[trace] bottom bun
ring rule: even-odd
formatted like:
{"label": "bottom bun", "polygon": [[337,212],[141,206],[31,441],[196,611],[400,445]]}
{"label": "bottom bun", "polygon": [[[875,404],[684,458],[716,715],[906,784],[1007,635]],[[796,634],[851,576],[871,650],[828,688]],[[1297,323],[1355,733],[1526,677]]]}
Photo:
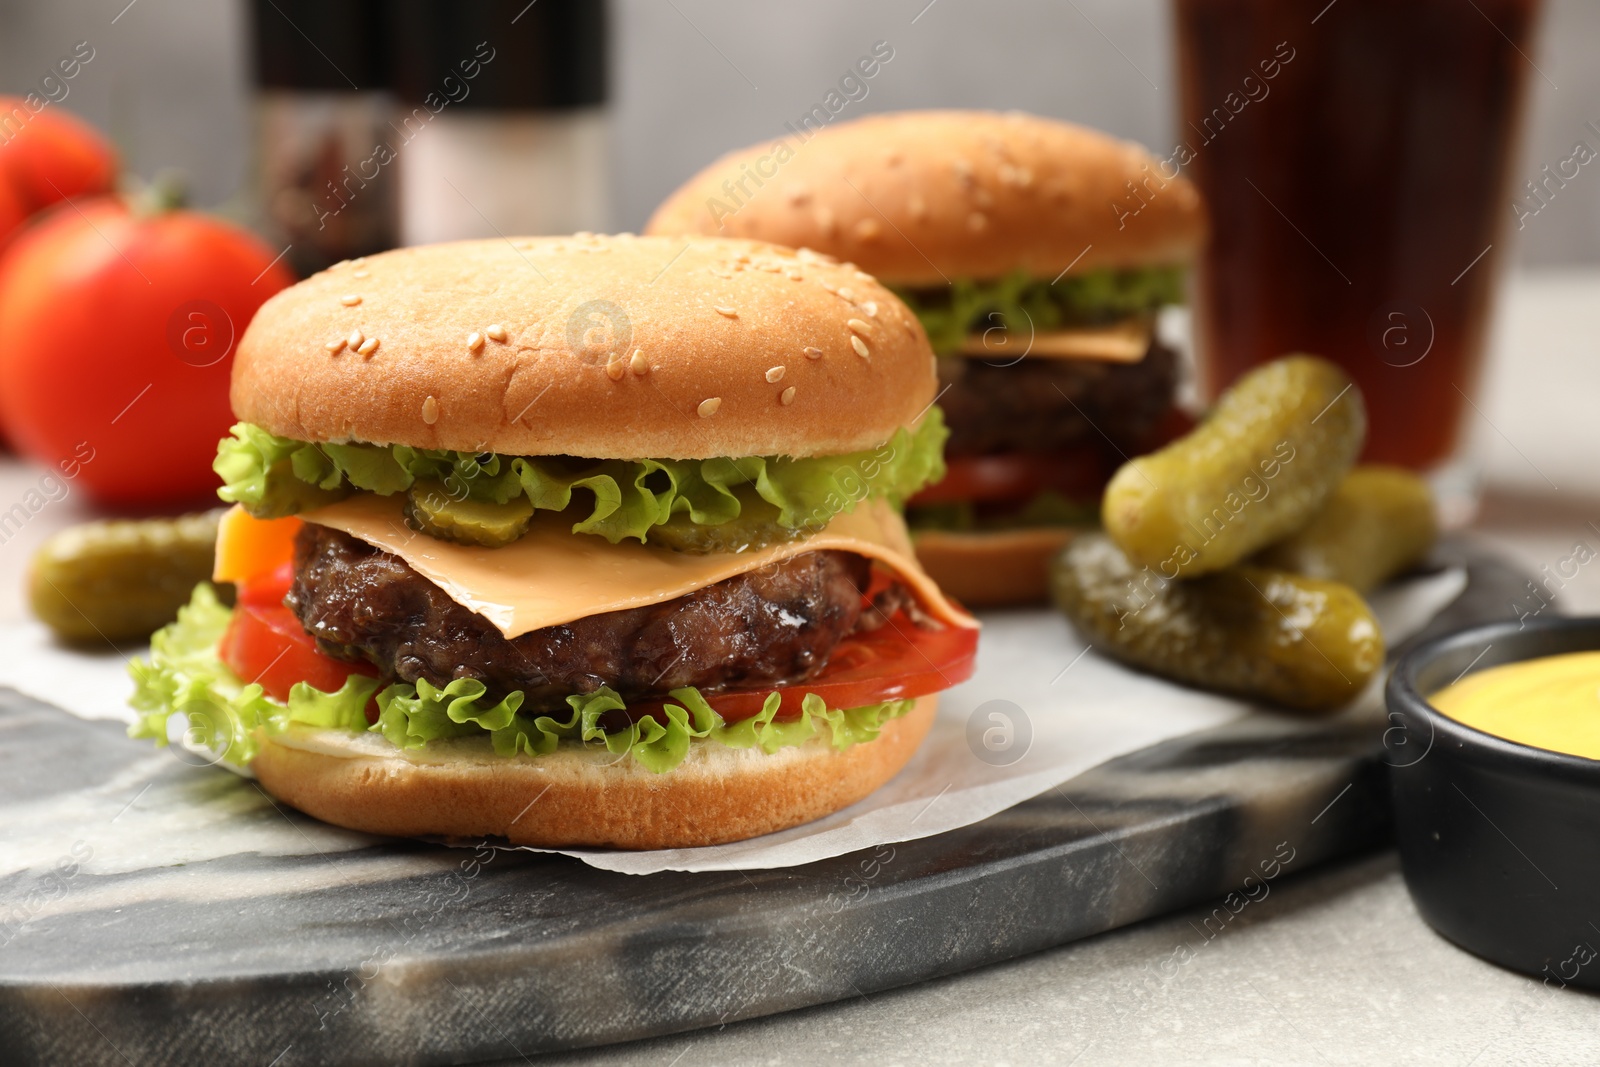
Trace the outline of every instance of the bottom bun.
{"label": "bottom bun", "polygon": [[1046,527],[975,533],[936,531],[913,532],[917,559],[943,592],[971,608],[1030,605],[1048,602],[1049,563],[1072,538],[1075,530],[1069,527]]}
{"label": "bottom bun", "polygon": [[299,727],[264,739],[251,768],[264,788],[276,798],[323,821],[354,830],[398,836],[501,837],[514,844],[542,847],[603,846],[632,849],[696,847],[742,840],[809,822],[855,803],[885,783],[907,763],[932,725],[938,697],[925,696],[906,714],[886,722],[876,740],[838,751],[821,737],[774,753],[696,742],[678,768],[657,775],[627,756],[566,743],[546,756],[498,757],[484,738],[434,742],[419,750],[401,751],[378,735]]}

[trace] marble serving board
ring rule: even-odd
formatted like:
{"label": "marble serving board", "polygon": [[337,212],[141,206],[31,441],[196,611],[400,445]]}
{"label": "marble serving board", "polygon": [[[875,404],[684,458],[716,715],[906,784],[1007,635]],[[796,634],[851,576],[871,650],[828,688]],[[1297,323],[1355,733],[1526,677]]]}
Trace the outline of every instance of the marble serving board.
{"label": "marble serving board", "polygon": [[[0,847],[12,854],[0,879],[0,1062],[98,1064],[465,1063],[668,1034],[871,993],[1033,952],[1208,899],[1219,899],[1218,925],[1258,883],[1387,841],[1385,764],[1410,758],[1409,741],[1378,720],[1313,723],[1260,714],[1119,758],[1030,801],[963,829],[793,868],[750,872],[613,874],[562,856],[440,847],[346,833],[277,806],[252,783],[129,741],[119,723],[82,721],[9,690],[0,690]],[[1419,637],[1512,613],[1525,596],[1525,576],[1459,541],[1440,550],[1439,562],[1467,567],[1467,590]],[[157,867],[129,828],[153,812],[173,812]]]}

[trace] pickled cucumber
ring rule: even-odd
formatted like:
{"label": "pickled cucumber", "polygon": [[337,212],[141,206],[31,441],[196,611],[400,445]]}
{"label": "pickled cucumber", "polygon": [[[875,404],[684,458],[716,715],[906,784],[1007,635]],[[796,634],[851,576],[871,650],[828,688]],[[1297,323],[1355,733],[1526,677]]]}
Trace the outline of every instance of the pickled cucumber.
{"label": "pickled cucumber", "polygon": [[1348,586],[1264,568],[1239,566],[1191,580],[1167,580],[1135,564],[1104,534],[1085,534],[1075,539],[1053,562],[1051,580],[1054,600],[1096,650],[1144,670],[1190,685],[1304,711],[1329,712],[1356,697],[1384,661],[1384,644],[1377,622],[1360,596]]}
{"label": "pickled cucumber", "polygon": [[648,534],[648,543],[690,554],[737,553],[807,536],[813,531],[802,528],[787,528],[778,523],[779,509],[757,498],[742,501],[740,516],[727,522],[716,524],[696,524],[687,514],[679,513],[666,523],[652,528]]}
{"label": "pickled cucumber", "polygon": [[30,605],[34,614],[66,642],[98,644],[142,639],[173,620],[199,582],[211,579],[220,510],[172,519],[98,521],[72,527],[48,539],[34,557],[27,582]]}
{"label": "pickled cucumber", "polygon": [[534,513],[533,503],[525,496],[520,494],[502,504],[470,499],[455,499],[443,483],[435,481],[419,481],[408,490],[405,510],[408,521],[414,528],[440,539],[485,547],[501,547],[518,539],[527,532]]}
{"label": "pickled cucumber", "polygon": [[1105,491],[1101,513],[1107,531],[1134,562],[1157,572],[1161,578],[1193,577],[1223,569],[1303,527],[1333,492],[1360,452],[1365,434],[1365,411],[1360,392],[1338,367],[1312,356],[1290,356],[1256,368],[1221,397],[1205,421],[1191,433],[1156,453],[1134,459],[1120,468]]}
{"label": "pickled cucumber", "polygon": [[1426,481],[1401,468],[1372,465],[1353,468],[1326,503],[1303,529],[1257,554],[1251,563],[1320,579],[1341,582],[1365,593],[1417,564],[1428,553],[1437,535],[1434,504]]}

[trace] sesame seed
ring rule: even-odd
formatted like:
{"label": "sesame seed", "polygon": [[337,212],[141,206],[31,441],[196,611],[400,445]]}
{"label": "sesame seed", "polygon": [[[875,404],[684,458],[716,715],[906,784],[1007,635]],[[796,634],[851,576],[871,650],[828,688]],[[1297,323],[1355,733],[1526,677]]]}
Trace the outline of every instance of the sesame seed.
{"label": "sesame seed", "polygon": [[817,209],[815,213],[815,219],[818,226],[825,234],[832,234],[836,228],[836,224],[833,211],[828,208],[823,207]]}
{"label": "sesame seed", "polygon": [[855,293],[850,287],[842,286],[837,289],[837,295],[844,299],[852,302],[855,298]]}
{"label": "sesame seed", "polygon": [[782,272],[783,268],[780,264],[770,261],[764,261],[756,265],[762,271],[773,273],[778,273]]}
{"label": "sesame seed", "polygon": [[324,346],[327,351],[336,355],[346,347],[346,340],[342,337],[329,342]]}
{"label": "sesame seed", "polygon": [[364,335],[360,329],[356,329],[351,332],[346,341],[349,347],[356,350],[362,343],[364,339]]}
{"label": "sesame seed", "polygon": [[787,272],[786,276],[792,281],[800,282],[804,280],[804,275],[797,270],[792,270]]}
{"label": "sesame seed", "polygon": [[631,369],[636,376],[645,376],[650,370],[649,364],[641,349],[636,349],[632,355],[630,362]]}
{"label": "sesame seed", "polygon": [[809,190],[804,185],[797,185],[789,189],[787,196],[789,202],[794,205],[801,205],[808,201],[811,195]]}
{"label": "sesame seed", "polygon": [[855,231],[857,238],[863,240],[872,240],[879,235],[881,228],[877,220],[870,218],[863,218],[856,224]]}
{"label": "sesame seed", "polygon": [[725,306],[718,305],[713,308],[718,314],[729,318],[737,318],[737,312],[734,308]]}
{"label": "sesame seed", "polygon": [[356,350],[361,356],[370,356],[379,346],[379,338],[367,338]]}
{"label": "sesame seed", "polygon": [[742,264],[748,264],[752,262],[751,256],[747,253],[741,253],[735,257],[735,262]]}
{"label": "sesame seed", "polygon": [[921,219],[927,215],[927,207],[925,201],[919,196],[912,196],[908,202],[908,210],[913,218]]}
{"label": "sesame seed", "polygon": [[429,425],[433,425],[437,420],[439,416],[439,403],[434,397],[430,395],[423,402],[421,411],[424,422]]}
{"label": "sesame seed", "polygon": [[362,269],[353,272],[353,277],[359,279],[364,279],[370,277],[370,272],[366,270]]}
{"label": "sesame seed", "polygon": [[820,359],[824,354],[822,349],[808,346],[804,350],[804,354],[810,359]]}
{"label": "sesame seed", "polygon": [[708,417],[716,413],[721,404],[721,397],[713,397],[703,400],[697,407],[698,414],[703,418]]}
{"label": "sesame seed", "polygon": [[874,301],[866,301],[861,305],[866,314],[870,317],[876,318],[878,314],[878,304]]}
{"label": "sesame seed", "polygon": [[847,321],[847,326],[854,332],[862,335],[866,335],[870,334],[871,327],[868,323],[861,319],[857,318],[852,318]]}
{"label": "sesame seed", "polygon": [[328,270],[337,270],[351,263],[350,259],[344,259],[329,267]]}
{"label": "sesame seed", "polygon": [[354,267],[362,267],[366,262],[366,257],[362,256],[349,261]]}
{"label": "sesame seed", "polygon": [[501,343],[505,342],[507,338],[507,332],[504,326],[498,323],[488,325],[485,331],[486,336],[491,340]]}
{"label": "sesame seed", "polygon": [[796,394],[796,387],[790,386],[783,391],[780,396],[780,403],[786,406],[792,404]]}
{"label": "sesame seed", "polygon": [[837,294],[839,289],[828,281],[822,281],[818,283],[824,290],[832,294]]}
{"label": "sesame seed", "polygon": [[858,336],[852,334],[851,339],[852,346],[859,356],[866,358],[870,358],[870,351],[866,343]]}
{"label": "sesame seed", "polygon": [[357,294],[348,294],[341,297],[341,304],[347,307],[352,307],[360,304],[362,300],[361,296]]}
{"label": "sesame seed", "polygon": [[626,365],[624,361],[620,359],[616,359],[607,363],[605,367],[605,372],[610,379],[614,381],[618,381],[622,379],[626,370]]}
{"label": "sesame seed", "polygon": [[481,333],[473,332],[468,335],[466,341],[466,345],[470,352],[476,352],[483,348],[484,344],[484,339]]}
{"label": "sesame seed", "polygon": [[766,381],[770,383],[775,383],[779,381],[783,378],[786,371],[786,366],[782,365],[776,365],[766,371],[765,376]]}

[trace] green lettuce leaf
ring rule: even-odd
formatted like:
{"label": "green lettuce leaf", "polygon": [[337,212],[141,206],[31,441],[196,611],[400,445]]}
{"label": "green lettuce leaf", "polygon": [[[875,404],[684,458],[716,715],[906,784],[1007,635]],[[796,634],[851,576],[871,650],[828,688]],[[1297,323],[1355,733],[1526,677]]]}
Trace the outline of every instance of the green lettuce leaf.
{"label": "green lettuce leaf", "polygon": [[[422,680],[413,685],[394,683],[378,691],[378,680],[352,674],[337,692],[328,693],[298,682],[283,703],[266,696],[259,684],[245,684],[220,661],[215,650],[232,614],[209,584],[201,584],[176,621],[153,636],[149,658],[135,660],[129,668],[136,685],[132,705],[142,713],[129,730],[130,736],[167,743],[171,716],[186,715],[184,741],[242,767],[258,753],[261,735],[280,733],[296,725],[381,734],[399,749],[416,749],[438,740],[487,735],[496,754],[505,757],[548,755],[564,742],[601,745],[618,757],[629,756],[648,770],[661,774],[681,764],[696,741],[736,748],[760,747],[768,755],[823,735],[837,750],[875,739],[887,722],[910,711],[915,700],[890,701],[851,709],[831,709],[815,694],[805,695],[799,719],[775,722],[780,696],[772,692],[757,716],[727,724],[694,687],[673,690],[661,713],[651,713],[623,728],[607,731],[601,723],[605,713],[627,707],[619,695],[608,688],[566,698],[570,711],[564,716],[518,714],[525,696],[517,691],[492,704],[482,682],[459,678],[440,688]],[[364,710],[375,694],[379,721],[369,727]]]}
{"label": "green lettuce leaf", "polygon": [[1106,323],[1137,314],[1150,313],[1167,304],[1182,303],[1185,267],[1170,266],[1124,270],[1102,269],[1052,282],[1020,271],[994,281],[955,280],[948,288],[895,290],[921,320],[935,351],[942,355],[956,351],[970,332],[998,327],[1014,332],[1038,331]]}
{"label": "green lettuce leaf", "polygon": [[601,536],[614,543],[630,537],[646,542],[651,529],[682,515],[699,525],[719,525],[756,511],[772,515],[787,530],[815,530],[868,497],[883,496],[897,504],[944,475],[943,445],[947,435],[941,412],[934,406],[914,431],[903,428],[877,449],[824,457],[757,457],[680,460],[593,461],[563,457],[520,457],[362,444],[306,443],[276,436],[253,424],[238,423],[220,444],[213,468],[225,483],[218,496],[264,518],[294,514],[358,489],[387,496],[408,490],[418,480],[438,481],[459,497],[503,503],[522,493],[537,509],[558,512],[586,504],[590,511],[572,525],[573,532]]}
{"label": "green lettuce leaf", "polygon": [[221,602],[209,582],[197,586],[188,605],[180,610],[177,620],[153,635],[149,659],[134,659],[129,668],[136,687],[130,703],[141,714],[130,728],[130,735],[167,742],[169,717],[181,713],[187,718],[183,740],[192,746],[209,750],[220,759],[241,766],[253,759],[259,747],[258,727],[278,732],[292,724],[366,730],[365,706],[380,682],[354,673],[335,693],[325,693],[301,682],[292,687],[286,704],[266,696],[260,684],[246,684],[220,661],[215,650],[233,611]]}

